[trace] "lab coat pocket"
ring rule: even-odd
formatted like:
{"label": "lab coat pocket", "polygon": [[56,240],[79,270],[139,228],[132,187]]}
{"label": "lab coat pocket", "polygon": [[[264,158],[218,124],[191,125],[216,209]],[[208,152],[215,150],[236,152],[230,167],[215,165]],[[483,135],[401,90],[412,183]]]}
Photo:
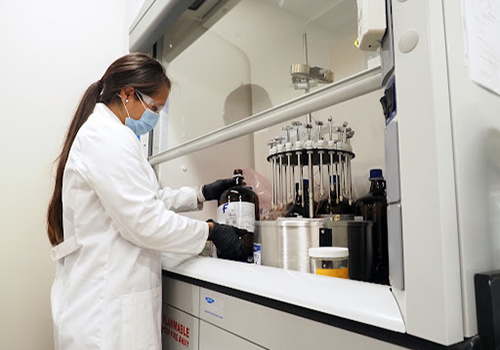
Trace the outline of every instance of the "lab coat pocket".
{"label": "lab coat pocket", "polygon": [[161,316],[161,287],[151,290],[122,296],[121,300],[122,316],[122,328],[121,332],[122,350],[161,350],[161,344],[160,326]]}
{"label": "lab coat pocket", "polygon": [[56,341],[57,341],[60,324],[61,313],[63,305],[63,302],[61,302],[63,299],[63,281],[59,279],[56,279],[53,284],[51,290],[51,305],[54,328]]}

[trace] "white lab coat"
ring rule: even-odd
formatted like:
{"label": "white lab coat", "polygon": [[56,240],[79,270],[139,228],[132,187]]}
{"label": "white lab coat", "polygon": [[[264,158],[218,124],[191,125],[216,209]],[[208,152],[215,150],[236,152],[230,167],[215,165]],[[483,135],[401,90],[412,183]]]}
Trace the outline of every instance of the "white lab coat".
{"label": "white lab coat", "polygon": [[103,103],[98,103],[93,113],[79,131],[73,143],[65,169],[63,183],[63,210],[64,242],[52,249],[52,257],[57,263],[57,271],[51,297],[56,349],[64,350],[91,349],[121,350],[144,349],[161,350],[160,322],[161,318],[161,251],[194,254],[200,253],[208,237],[208,225],[204,222],[187,218],[174,213],[198,208],[197,189],[184,187],[179,190],[160,189],[153,170],[143,155],[137,138]]}

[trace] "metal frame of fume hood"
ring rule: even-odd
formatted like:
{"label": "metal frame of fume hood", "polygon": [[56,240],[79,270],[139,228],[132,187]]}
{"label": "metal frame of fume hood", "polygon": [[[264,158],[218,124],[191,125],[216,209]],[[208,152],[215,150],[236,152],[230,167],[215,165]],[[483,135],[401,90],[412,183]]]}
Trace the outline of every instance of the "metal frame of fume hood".
{"label": "metal frame of fume hood", "polygon": [[229,125],[196,138],[149,157],[149,163],[154,166],[177,158],[248,134],[307,114],[325,108],[362,96],[382,88],[383,73],[380,66],[376,66],[316,90],[307,94],[288,101]]}

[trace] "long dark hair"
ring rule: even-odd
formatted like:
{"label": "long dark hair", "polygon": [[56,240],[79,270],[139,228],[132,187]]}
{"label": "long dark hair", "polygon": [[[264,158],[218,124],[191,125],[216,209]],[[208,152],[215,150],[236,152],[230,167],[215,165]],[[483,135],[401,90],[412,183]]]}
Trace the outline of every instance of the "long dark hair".
{"label": "long dark hair", "polygon": [[72,120],[66,135],[61,152],[56,161],[58,162],[54,190],[47,212],[47,231],[50,243],[54,246],[64,241],[63,222],[62,186],[64,170],[72,144],[79,130],[93,111],[97,102],[102,102],[108,105],[112,102],[121,100],[118,95],[124,87],[132,87],[150,96],[157,94],[166,86],[170,89],[171,85],[170,81],[166,75],[164,67],[156,60],[146,55],[138,53],[131,53],[120,58],[111,64],[101,79],[93,84],[85,91]]}

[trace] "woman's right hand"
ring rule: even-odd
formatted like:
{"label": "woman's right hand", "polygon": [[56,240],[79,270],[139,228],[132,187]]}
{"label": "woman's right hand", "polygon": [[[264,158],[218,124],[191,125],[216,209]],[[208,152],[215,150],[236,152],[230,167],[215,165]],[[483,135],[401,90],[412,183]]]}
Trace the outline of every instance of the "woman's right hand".
{"label": "woman's right hand", "polygon": [[246,234],[251,234],[251,232],[228,225],[222,224],[209,220],[208,223],[210,228],[208,240],[211,240],[218,249],[218,258],[227,259],[246,262],[249,254],[250,253],[244,243],[240,238],[242,236]]}

